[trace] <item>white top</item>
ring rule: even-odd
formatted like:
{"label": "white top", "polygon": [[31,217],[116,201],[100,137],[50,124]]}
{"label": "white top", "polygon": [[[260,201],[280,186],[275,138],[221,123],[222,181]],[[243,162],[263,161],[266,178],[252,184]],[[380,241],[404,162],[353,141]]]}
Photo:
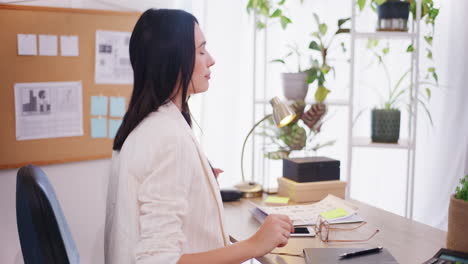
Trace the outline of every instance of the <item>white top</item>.
{"label": "white top", "polygon": [[111,176],[108,189],[105,232],[105,263],[111,264],[176,263],[182,254],[206,251],[226,246],[229,241],[223,227],[223,207],[218,184],[206,158],[203,153],[192,131],[179,110],[173,103],[169,102],[145,118],[128,136],[120,152],[113,152]]}

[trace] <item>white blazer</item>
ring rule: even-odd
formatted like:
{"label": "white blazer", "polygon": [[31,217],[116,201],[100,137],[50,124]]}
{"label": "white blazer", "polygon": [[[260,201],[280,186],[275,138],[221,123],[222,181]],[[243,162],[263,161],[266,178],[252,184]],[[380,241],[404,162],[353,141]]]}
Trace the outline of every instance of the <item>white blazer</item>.
{"label": "white blazer", "polygon": [[169,102],[145,118],[128,136],[120,152],[113,152],[111,175],[108,188],[105,233],[105,263],[110,264],[147,264],[167,264],[176,263],[182,254],[206,251],[226,246],[229,242],[223,226],[223,207],[218,184],[208,162],[192,131],[179,110],[173,103]]}

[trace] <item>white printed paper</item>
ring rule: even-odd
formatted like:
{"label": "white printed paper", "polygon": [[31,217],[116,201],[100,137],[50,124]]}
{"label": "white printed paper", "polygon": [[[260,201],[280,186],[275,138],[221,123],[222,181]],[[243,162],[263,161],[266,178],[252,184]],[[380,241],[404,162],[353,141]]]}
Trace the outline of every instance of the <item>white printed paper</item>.
{"label": "white printed paper", "polygon": [[108,31],[96,30],[95,71],[95,80],[96,84],[133,84],[133,73],[130,62],[129,53],[129,44],[131,33],[129,32]]}
{"label": "white printed paper", "polygon": [[61,35],[60,38],[60,44],[61,56],[79,56],[79,40],[78,36],[67,36]]}
{"label": "white printed paper", "polygon": [[331,223],[346,222],[346,219],[352,217],[356,214],[357,210],[355,207],[350,205],[343,200],[337,197],[332,195],[328,195],[327,197],[317,203],[302,205],[278,206],[270,206],[256,207],[267,215],[272,214],[281,214],[289,216],[292,221],[294,225],[315,225],[315,224],[320,213],[325,212],[339,208],[341,208],[348,212],[348,215],[328,221]]}
{"label": "white printed paper", "polygon": [[19,34],[17,35],[18,55],[37,55],[37,39],[35,34]]}
{"label": "white printed paper", "polygon": [[58,39],[56,35],[39,35],[39,55],[44,56],[57,56],[58,54],[58,45],[57,43]]}
{"label": "white printed paper", "polygon": [[16,140],[24,140],[50,138],[60,137],[79,136],[83,136],[82,86],[82,82],[46,82],[42,83],[15,83],[16,134]]}

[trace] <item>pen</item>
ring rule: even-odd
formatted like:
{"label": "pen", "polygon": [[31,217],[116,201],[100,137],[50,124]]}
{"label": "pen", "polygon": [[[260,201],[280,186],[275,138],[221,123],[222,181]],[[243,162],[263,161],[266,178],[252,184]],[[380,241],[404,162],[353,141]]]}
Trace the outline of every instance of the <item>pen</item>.
{"label": "pen", "polygon": [[369,249],[358,251],[347,253],[345,253],[339,256],[341,259],[350,258],[357,256],[367,255],[369,254],[378,253],[384,248],[380,246],[381,247],[377,247]]}

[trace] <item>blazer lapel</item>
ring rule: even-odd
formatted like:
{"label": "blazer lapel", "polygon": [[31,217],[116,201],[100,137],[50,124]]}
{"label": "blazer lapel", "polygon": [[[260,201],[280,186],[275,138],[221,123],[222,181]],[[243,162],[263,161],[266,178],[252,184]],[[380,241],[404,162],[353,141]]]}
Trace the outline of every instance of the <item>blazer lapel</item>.
{"label": "blazer lapel", "polygon": [[181,127],[189,134],[196,147],[202,167],[204,171],[205,176],[209,182],[210,188],[213,198],[216,202],[218,210],[219,216],[219,222],[225,246],[227,246],[229,240],[226,233],[224,229],[224,210],[220,194],[219,186],[214,175],[210,165],[209,166],[208,160],[204,154],[200,145],[191,128],[188,124],[184,118],[182,114],[175,104],[171,100],[167,105],[167,110],[181,123]]}

